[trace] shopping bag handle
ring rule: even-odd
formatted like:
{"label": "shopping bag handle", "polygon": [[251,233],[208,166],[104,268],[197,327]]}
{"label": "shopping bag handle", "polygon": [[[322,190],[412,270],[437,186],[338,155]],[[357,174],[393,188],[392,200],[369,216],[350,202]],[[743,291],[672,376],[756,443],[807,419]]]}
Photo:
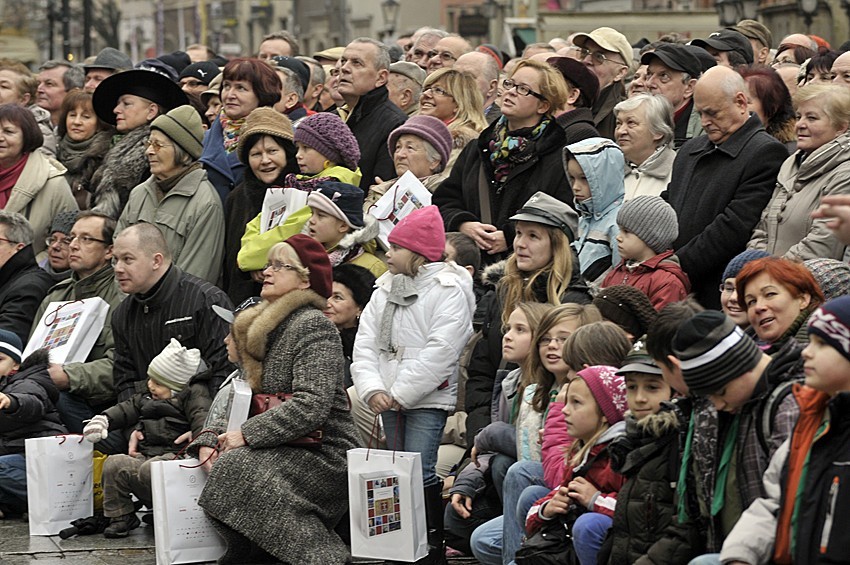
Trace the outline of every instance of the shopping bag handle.
{"label": "shopping bag handle", "polygon": [[47,314],[44,318],[44,324],[47,326],[51,326],[55,324],[59,315],[60,310],[64,307],[72,305],[76,303],[83,303],[83,300],[76,300],[61,304]]}
{"label": "shopping bag handle", "polygon": [[178,452],[174,456],[173,460],[179,459],[193,442],[206,433],[213,433],[216,437],[216,444],[213,448],[213,450],[205,460],[200,462],[198,465],[178,465],[182,468],[197,468],[206,464],[212,457],[213,453],[218,451],[220,443],[217,438],[218,434],[217,432],[211,429],[204,429],[188,441],[186,445]]}
{"label": "shopping bag handle", "polygon": [[79,435],[79,439],[80,438],[77,442],[78,444],[82,443],[85,438],[85,436],[84,435],[74,434],[59,434],[53,437],[57,437],[62,438],[58,445],[61,445],[70,437]]}
{"label": "shopping bag handle", "polygon": [[[369,455],[371,448],[372,441],[376,436],[377,429],[378,425],[378,419],[380,418],[380,414],[376,414],[374,419],[370,436],[367,444],[367,448],[366,461],[370,460],[369,459]],[[401,418],[397,416],[396,421],[396,429],[395,438],[396,442],[394,443],[392,451],[393,453],[393,458],[392,462],[395,463],[395,455],[397,448],[397,442],[399,437],[399,433]]]}

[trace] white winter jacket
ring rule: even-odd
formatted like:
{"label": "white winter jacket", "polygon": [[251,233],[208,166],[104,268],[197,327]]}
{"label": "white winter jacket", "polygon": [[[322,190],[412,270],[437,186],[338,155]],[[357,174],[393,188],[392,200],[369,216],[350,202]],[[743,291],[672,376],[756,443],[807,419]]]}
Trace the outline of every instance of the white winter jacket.
{"label": "white winter jacket", "polygon": [[358,394],[366,403],[375,393],[386,392],[405,409],[436,408],[454,412],[456,403],[459,356],[473,333],[472,320],[475,305],[471,275],[452,261],[425,264],[413,280],[414,287],[419,291],[417,301],[409,306],[396,308],[393,320],[392,342],[399,348],[395,354],[380,351],[378,343],[381,321],[394,275],[388,272],[376,280],[376,289],[361,316],[354,347],[351,374]]}

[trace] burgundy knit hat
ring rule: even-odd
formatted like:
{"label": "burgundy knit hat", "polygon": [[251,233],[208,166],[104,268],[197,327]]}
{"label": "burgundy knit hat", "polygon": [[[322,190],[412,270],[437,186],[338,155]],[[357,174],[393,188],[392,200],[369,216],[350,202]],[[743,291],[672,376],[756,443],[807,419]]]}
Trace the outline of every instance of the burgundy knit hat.
{"label": "burgundy knit hat", "polygon": [[618,369],[610,366],[598,365],[585,368],[577,373],[578,377],[584,380],[610,426],[624,419],[624,414],[627,408],[626,391],[624,378],[616,374]]}
{"label": "burgundy knit hat", "polygon": [[451,153],[453,142],[451,134],[446,125],[439,119],[432,116],[422,115],[417,115],[411,117],[400,126],[391,132],[388,138],[388,147],[390,155],[395,154],[396,143],[401,136],[407,134],[419,137],[431,144],[440,155],[443,169],[447,164]]}
{"label": "burgundy knit hat", "polygon": [[311,289],[324,298],[329,298],[332,294],[332,269],[327,252],[320,243],[310,236],[303,234],[297,234],[285,240],[295,251],[303,266],[309,270],[309,280]]}
{"label": "burgundy knit hat", "polygon": [[361,154],[357,140],[349,128],[338,115],[328,112],[320,112],[304,118],[295,129],[294,141],[309,146],[317,151],[333,163],[342,165],[353,171],[357,169]]}
{"label": "burgundy knit hat", "polygon": [[423,256],[430,261],[435,262],[441,259],[445,251],[446,240],[443,220],[437,206],[429,205],[411,212],[395,226],[388,236],[389,242],[419,254]]}

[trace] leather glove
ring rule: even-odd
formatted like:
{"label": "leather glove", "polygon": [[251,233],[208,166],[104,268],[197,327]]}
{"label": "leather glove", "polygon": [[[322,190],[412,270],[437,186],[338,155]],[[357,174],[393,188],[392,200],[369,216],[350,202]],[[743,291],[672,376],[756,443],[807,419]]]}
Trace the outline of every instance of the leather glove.
{"label": "leather glove", "polygon": [[102,414],[98,414],[88,421],[83,430],[83,434],[86,440],[92,443],[96,443],[105,439],[108,435],[108,420],[106,416]]}

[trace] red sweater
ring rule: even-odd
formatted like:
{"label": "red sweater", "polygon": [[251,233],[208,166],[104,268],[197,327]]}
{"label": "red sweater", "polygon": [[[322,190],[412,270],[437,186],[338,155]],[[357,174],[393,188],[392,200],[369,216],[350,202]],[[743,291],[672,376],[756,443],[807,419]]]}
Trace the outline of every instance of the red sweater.
{"label": "red sweater", "polygon": [[622,261],[603,279],[602,288],[615,285],[627,285],[635,287],[645,293],[649,298],[653,306],[658,310],[670,303],[684,300],[690,291],[690,282],[687,275],[682,269],[672,249],[655,256],[631,269],[625,266],[626,259]]}

